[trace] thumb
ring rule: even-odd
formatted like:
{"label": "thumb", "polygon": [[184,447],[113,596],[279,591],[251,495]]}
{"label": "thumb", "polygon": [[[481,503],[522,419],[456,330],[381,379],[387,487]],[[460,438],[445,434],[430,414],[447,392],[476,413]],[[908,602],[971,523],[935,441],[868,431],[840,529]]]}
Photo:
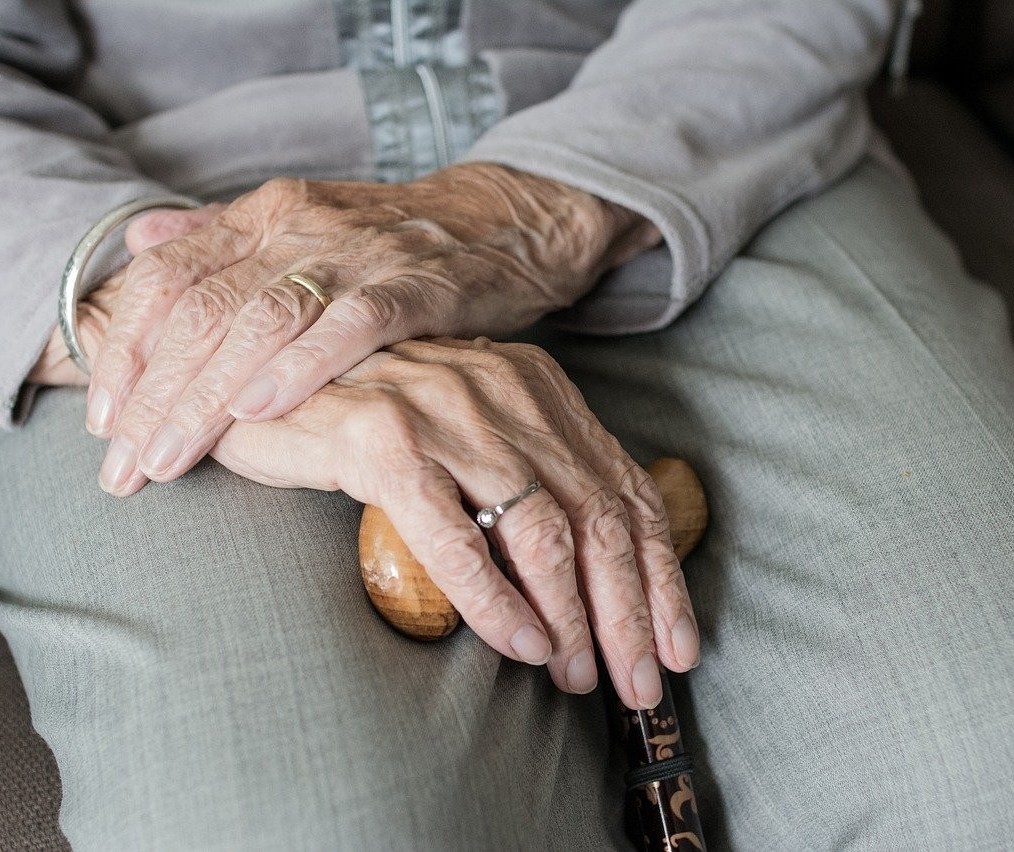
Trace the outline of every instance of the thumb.
{"label": "thumb", "polygon": [[187,235],[207,225],[225,209],[225,205],[216,203],[192,210],[154,209],[135,218],[128,225],[125,232],[125,240],[128,250],[135,256],[147,249],[165,242]]}

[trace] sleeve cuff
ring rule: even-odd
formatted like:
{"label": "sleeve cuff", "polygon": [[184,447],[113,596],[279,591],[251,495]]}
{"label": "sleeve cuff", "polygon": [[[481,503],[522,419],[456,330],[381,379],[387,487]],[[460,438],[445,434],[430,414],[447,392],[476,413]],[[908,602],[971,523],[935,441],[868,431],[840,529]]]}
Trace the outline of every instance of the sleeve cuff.
{"label": "sleeve cuff", "polygon": [[[34,367],[57,325],[58,314],[55,299],[49,298],[37,306],[24,330],[25,338],[34,344],[26,349],[27,359],[0,384],[0,429],[9,430],[24,423],[28,416],[39,386],[27,381],[27,377]],[[132,216],[102,235],[84,272],[81,293],[86,293],[96,284],[122,268],[131,259],[124,242],[125,229],[134,216],[159,206],[155,205],[138,211]],[[96,221],[100,221],[124,205],[119,205]],[[152,195],[152,201],[159,197]]]}

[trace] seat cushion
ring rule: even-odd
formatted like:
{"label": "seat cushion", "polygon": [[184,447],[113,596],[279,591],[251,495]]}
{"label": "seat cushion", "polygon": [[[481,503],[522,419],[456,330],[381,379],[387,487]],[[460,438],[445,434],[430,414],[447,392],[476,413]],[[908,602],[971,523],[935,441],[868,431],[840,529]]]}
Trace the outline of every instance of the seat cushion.
{"label": "seat cushion", "polygon": [[27,701],[6,642],[0,637],[0,768],[0,848],[24,850],[63,850],[70,849],[59,829],[57,820],[61,791],[57,768],[51,752],[31,726]]}

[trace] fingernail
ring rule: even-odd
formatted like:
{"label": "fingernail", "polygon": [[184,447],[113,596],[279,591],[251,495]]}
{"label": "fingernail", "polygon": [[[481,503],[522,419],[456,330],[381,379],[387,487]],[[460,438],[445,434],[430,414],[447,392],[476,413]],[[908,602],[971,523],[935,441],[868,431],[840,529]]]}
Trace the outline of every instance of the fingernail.
{"label": "fingernail", "polygon": [[637,702],[647,709],[654,708],[662,699],[662,684],[658,664],[653,654],[645,654],[634,667],[632,675],[632,683]]}
{"label": "fingernail", "polygon": [[585,649],[573,657],[567,666],[566,677],[568,687],[573,693],[584,694],[590,692],[594,689],[597,683],[597,669],[593,652],[589,649]]}
{"label": "fingernail", "polygon": [[152,473],[160,473],[168,469],[182,452],[187,438],[179,427],[170,423],[162,427],[155,435],[142,453],[140,466],[144,471]]}
{"label": "fingernail", "polygon": [[690,616],[684,613],[677,621],[672,630],[672,643],[678,660],[684,667],[691,668],[696,667],[700,659],[700,642],[698,632]]}
{"label": "fingernail", "polygon": [[552,651],[551,644],[547,636],[537,628],[532,625],[526,625],[518,630],[511,640],[510,644],[515,653],[524,661],[532,665],[542,665],[549,661]]}
{"label": "fingernail", "polygon": [[108,433],[112,426],[112,400],[108,392],[99,386],[94,392],[89,403],[86,419],[86,427],[91,434],[101,437]]}
{"label": "fingernail", "polygon": [[254,379],[242,388],[230,405],[230,413],[239,419],[254,416],[267,406],[276,397],[278,390],[277,382],[270,376],[263,375]]}
{"label": "fingernail", "polygon": [[119,435],[111,443],[99,472],[99,481],[104,490],[111,493],[118,491],[126,484],[135,468],[136,452],[133,442]]}

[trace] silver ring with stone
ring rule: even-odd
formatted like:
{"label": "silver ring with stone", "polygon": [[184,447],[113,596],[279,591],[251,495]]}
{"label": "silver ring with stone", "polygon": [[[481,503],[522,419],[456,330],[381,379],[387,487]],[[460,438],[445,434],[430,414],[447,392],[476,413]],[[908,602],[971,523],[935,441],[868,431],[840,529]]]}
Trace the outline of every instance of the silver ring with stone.
{"label": "silver ring with stone", "polygon": [[477,513],[475,517],[477,524],[484,529],[492,528],[503,514],[511,507],[540,489],[542,484],[538,481],[534,481],[525,487],[519,494],[495,506],[481,509]]}

